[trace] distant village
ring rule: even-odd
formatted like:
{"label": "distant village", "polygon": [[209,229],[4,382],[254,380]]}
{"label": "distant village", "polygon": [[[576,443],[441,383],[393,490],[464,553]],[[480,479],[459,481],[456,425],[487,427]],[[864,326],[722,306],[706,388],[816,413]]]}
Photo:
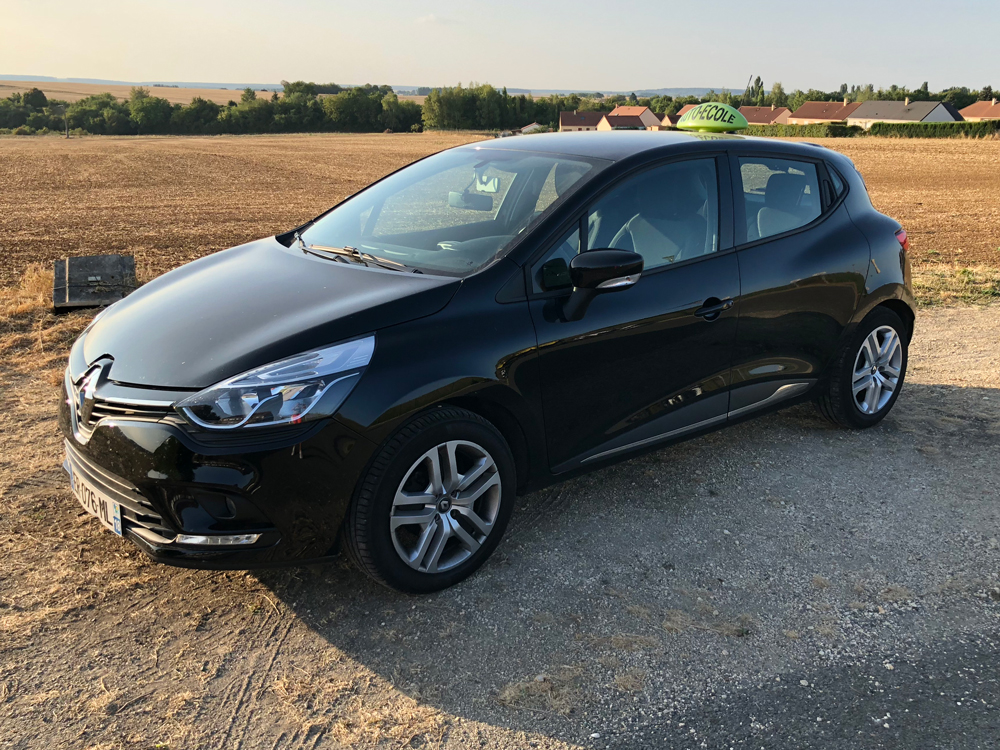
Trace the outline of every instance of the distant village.
{"label": "distant village", "polygon": [[[839,123],[869,129],[875,122],[894,123],[925,123],[1000,120],[1000,105],[996,99],[977,102],[959,111],[949,103],[937,101],[911,101],[907,98],[902,101],[831,102],[827,101],[807,101],[793,112],[786,107],[743,106],[738,108],[750,125],[805,125],[829,123]],[[584,111],[564,111],[559,113],[559,131],[665,130],[674,128],[682,116],[698,105],[688,103],[675,114],[656,115],[648,106],[618,106],[612,112]],[[545,126],[534,122],[514,131],[525,134],[547,130]]]}

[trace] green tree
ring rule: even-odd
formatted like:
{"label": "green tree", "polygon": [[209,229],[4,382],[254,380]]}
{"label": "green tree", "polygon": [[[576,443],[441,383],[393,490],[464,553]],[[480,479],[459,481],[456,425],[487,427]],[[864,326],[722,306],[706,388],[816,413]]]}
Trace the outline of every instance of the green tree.
{"label": "green tree", "polygon": [[781,83],[776,81],[771,87],[770,96],[770,103],[777,107],[788,107],[788,97]]}
{"label": "green tree", "polygon": [[46,95],[39,88],[32,88],[22,94],[21,99],[21,104],[40,110],[47,106],[48,102]]}
{"label": "green tree", "polygon": [[222,108],[216,103],[196,96],[189,105],[176,109],[171,116],[171,132],[182,134],[211,134],[219,131],[219,113]]}
{"label": "green tree", "polygon": [[414,125],[420,126],[422,114],[420,106],[410,101],[400,101],[395,93],[390,93],[383,97],[381,102],[382,106],[381,123],[384,127],[395,132],[408,132],[412,130]]}
{"label": "green tree", "polygon": [[957,109],[962,109],[972,104],[977,100],[977,96],[971,93],[967,87],[952,87],[938,93],[942,96],[942,100],[953,105]]}
{"label": "green tree", "polygon": [[140,87],[132,87],[128,105],[131,119],[138,134],[153,134],[167,132],[173,112],[172,106],[168,100],[150,95],[147,89]]}
{"label": "green tree", "polygon": [[246,87],[242,92],[241,97],[241,103],[246,104],[253,101],[257,100],[257,95],[255,91],[250,87]]}
{"label": "green tree", "polygon": [[362,87],[349,89],[337,95],[323,97],[322,106],[334,130],[346,132],[372,132],[381,129],[382,97],[366,93]]}
{"label": "green tree", "polygon": [[314,97],[318,94],[316,84],[302,81],[289,82],[283,80],[281,83],[283,87],[284,93],[287,96],[292,94],[299,93]]}

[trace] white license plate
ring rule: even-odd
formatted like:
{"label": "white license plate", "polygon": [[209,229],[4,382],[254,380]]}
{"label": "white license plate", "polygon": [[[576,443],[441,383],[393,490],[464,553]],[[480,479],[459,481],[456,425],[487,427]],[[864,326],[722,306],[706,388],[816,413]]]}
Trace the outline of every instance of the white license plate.
{"label": "white license plate", "polygon": [[70,479],[71,487],[76,497],[86,511],[97,518],[104,526],[118,535],[122,536],[122,526],[120,505],[93,487],[81,476],[70,468]]}

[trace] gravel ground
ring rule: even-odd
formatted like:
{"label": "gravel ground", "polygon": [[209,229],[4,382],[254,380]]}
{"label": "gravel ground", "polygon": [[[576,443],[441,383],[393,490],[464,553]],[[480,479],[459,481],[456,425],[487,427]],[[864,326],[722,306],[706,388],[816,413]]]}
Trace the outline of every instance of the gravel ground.
{"label": "gravel ground", "polygon": [[879,427],[859,433],[831,428],[805,405],[666,449],[519,499],[508,537],[481,573],[454,589],[424,598],[407,597],[379,588],[344,564],[248,574],[187,571],[152,565],[79,512],[58,473],[57,442],[49,441],[52,469],[15,498],[25,519],[40,513],[48,531],[16,559],[4,548],[11,574],[0,591],[6,625],[0,656],[0,747],[255,748],[319,747],[856,748],[991,748],[1000,740],[1000,687],[995,666],[1000,647],[1000,465],[1000,306],[924,310],[911,351],[911,371],[894,411]]}

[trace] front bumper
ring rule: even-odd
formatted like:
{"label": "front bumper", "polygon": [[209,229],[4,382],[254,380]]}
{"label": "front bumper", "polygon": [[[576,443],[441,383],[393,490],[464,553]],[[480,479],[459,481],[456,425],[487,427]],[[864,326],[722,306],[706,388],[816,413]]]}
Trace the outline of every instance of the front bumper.
{"label": "front bumper", "polygon": [[[175,420],[134,417],[103,417],[84,440],[74,428],[74,415],[64,392],[58,422],[66,439],[67,467],[120,505],[122,512],[122,535],[158,562],[189,567],[243,569],[321,560],[335,553],[339,530],[356,486],[376,447],[334,419],[307,425],[237,435],[193,434]],[[255,543],[235,548],[178,543],[178,535],[230,535],[261,534]]]}

